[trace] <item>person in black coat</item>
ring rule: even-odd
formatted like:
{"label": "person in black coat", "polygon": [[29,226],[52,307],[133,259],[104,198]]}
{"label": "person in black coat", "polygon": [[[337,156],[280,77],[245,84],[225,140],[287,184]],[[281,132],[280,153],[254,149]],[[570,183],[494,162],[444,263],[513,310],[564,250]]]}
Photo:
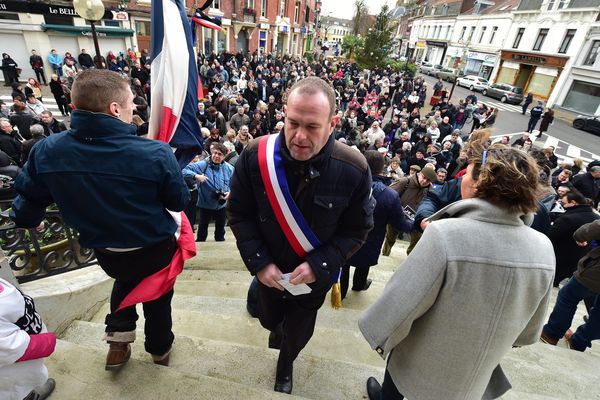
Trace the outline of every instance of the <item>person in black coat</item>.
{"label": "person in black coat", "polygon": [[556,271],[554,281],[554,286],[558,287],[559,283],[566,278],[570,277],[576,269],[578,261],[591,250],[591,246],[580,247],[573,238],[573,234],[577,229],[585,224],[592,222],[600,218],[587,203],[586,198],[580,193],[576,191],[570,191],[561,198],[565,212],[559,216],[549,230],[548,236],[553,245],[556,258]]}
{"label": "person in black coat", "polygon": [[65,116],[69,114],[70,110],[68,106],[67,99],[61,82],[57,74],[52,74],[49,86],[57,104],[62,115]]}
{"label": "person in black coat", "polygon": [[588,172],[585,174],[576,175],[573,179],[572,182],[575,188],[579,191],[586,197],[594,201],[594,207],[597,207],[600,199],[600,166],[592,166],[588,165]]}
{"label": "person in black coat", "polygon": [[342,300],[346,296],[349,285],[350,265],[355,267],[352,290],[357,291],[367,290],[372,282],[368,277],[370,267],[377,264],[386,233],[387,224],[391,224],[399,231],[408,233],[412,228],[412,221],[405,218],[401,202],[397,193],[389,187],[391,180],[384,173],[384,159],[378,151],[370,150],[364,153],[371,170],[372,176],[372,195],[377,201],[373,215],[374,227],[369,233],[365,243],[348,261],[342,268],[342,273],[340,281]]}
{"label": "person in black coat", "polygon": [[0,150],[6,154],[11,160],[15,165],[21,165],[20,161],[21,157],[21,142],[17,139],[12,127],[12,126],[8,121],[2,120],[0,123]]}
{"label": "person in black coat", "polygon": [[19,75],[17,70],[18,64],[6,53],[2,53],[2,61],[1,68],[3,72],[4,76],[5,86],[9,86],[15,83],[19,83]]}

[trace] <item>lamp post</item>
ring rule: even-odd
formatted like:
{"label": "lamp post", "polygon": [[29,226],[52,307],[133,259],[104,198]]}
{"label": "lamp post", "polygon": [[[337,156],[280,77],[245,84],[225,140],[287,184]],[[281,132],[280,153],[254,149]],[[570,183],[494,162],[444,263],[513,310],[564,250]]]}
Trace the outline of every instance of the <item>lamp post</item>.
{"label": "lamp post", "polygon": [[104,5],[101,0],[74,0],[73,5],[77,14],[89,22],[90,22],[92,35],[96,54],[95,59],[96,68],[102,69],[102,59],[100,55],[100,51],[95,23],[101,20],[105,12]]}

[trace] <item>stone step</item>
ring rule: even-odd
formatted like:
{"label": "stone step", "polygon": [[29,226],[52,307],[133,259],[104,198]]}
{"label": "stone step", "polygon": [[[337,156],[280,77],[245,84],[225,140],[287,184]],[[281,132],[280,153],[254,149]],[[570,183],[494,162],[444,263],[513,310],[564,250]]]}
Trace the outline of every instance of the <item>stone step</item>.
{"label": "stone step", "polygon": [[[267,348],[265,343],[262,347],[248,346],[181,335],[177,335],[170,362],[170,368],[186,374],[209,376],[265,390],[272,390],[278,351]],[[365,382],[369,376],[382,376],[385,368],[313,357],[302,353],[294,364],[294,394],[308,398],[323,400],[333,400],[359,398],[366,396]],[[104,330],[102,325],[76,320],[62,338],[77,344],[103,351],[107,349],[106,343],[100,340]],[[149,355],[145,353],[143,345],[143,332],[138,330],[138,340],[133,344],[132,358],[149,361]]]}
{"label": "stone step", "polygon": [[[214,310],[202,311],[194,311],[186,309],[173,309],[173,332],[177,334],[259,347],[265,347],[268,340],[268,331],[261,326],[259,321],[247,314],[227,315]],[[358,330],[337,329],[316,324],[314,336],[302,353],[312,356],[371,365],[379,367],[384,365],[383,360],[371,349]],[[92,318],[91,322],[103,324],[108,307],[106,306]],[[138,321],[138,326],[143,326],[143,314],[138,304],[138,313],[141,317]]]}
{"label": "stone step", "polygon": [[130,399],[154,399],[159,400],[176,399],[180,400],[215,399],[265,400],[302,399],[302,397],[286,395],[217,378],[154,365],[149,357],[146,362],[135,359],[130,360],[125,368],[116,373],[104,370],[106,348],[102,349],[80,345],[59,339],[55,353],[46,362],[50,376],[56,380],[56,387],[51,399],[70,400],[90,399],[99,400]]}
{"label": "stone step", "polygon": [[[180,277],[178,277],[175,289],[176,296],[180,295],[203,296],[242,299],[246,300],[248,289],[252,280],[252,276],[247,272],[237,271],[191,270],[185,270]],[[347,296],[343,302],[343,309],[347,309],[362,310],[369,306],[379,295],[392,274],[392,272],[386,271],[382,271],[374,267],[368,275],[373,282],[369,290],[357,292],[349,290]],[[323,308],[329,308],[330,296],[328,293],[326,303]]]}

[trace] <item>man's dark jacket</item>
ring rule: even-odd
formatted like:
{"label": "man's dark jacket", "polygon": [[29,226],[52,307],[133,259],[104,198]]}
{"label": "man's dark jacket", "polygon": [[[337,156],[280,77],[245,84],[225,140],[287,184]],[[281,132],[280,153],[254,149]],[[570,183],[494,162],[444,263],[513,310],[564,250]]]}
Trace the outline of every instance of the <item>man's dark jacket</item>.
{"label": "man's dark jacket", "polygon": [[364,243],[368,233],[373,227],[373,214],[376,202],[371,195],[371,175],[364,156],[349,147],[338,142],[331,135],[321,152],[309,161],[301,162],[292,159],[285,145],[285,137],[281,132],[279,143],[281,147],[283,162],[290,191],[299,209],[321,243],[319,247],[309,253],[304,261],[296,254],[284,235],[267,198],[258,163],[258,139],[254,139],[243,151],[238,159],[232,179],[227,211],[231,228],[236,238],[239,251],[246,266],[253,275],[270,263],[274,263],[284,273],[292,272],[298,265],[307,261],[318,279],[309,286],[314,290],[301,298],[322,296],[332,285],[331,274],[337,272]]}
{"label": "man's dark jacket", "polygon": [[181,171],[170,147],[165,143],[136,136],[136,127],[109,115],[76,110],[72,114],[71,129],[51,136],[35,144],[29,155],[29,159],[16,181],[15,187],[19,195],[13,202],[11,216],[18,226],[28,228],[37,227],[44,217],[46,206],[56,202],[66,223],[79,231],[79,240],[82,246],[89,248],[102,248],[111,247],[122,248],[145,247],[164,241],[175,233],[177,226],[167,209],[174,211],[182,211],[190,200],[190,193],[183,179]]}
{"label": "man's dark jacket", "polygon": [[66,130],[67,130],[66,125],[62,122],[59,121],[54,118],[50,124],[41,123],[44,128],[44,135],[49,136],[53,134],[62,132]]}
{"label": "man's dark jacket", "polygon": [[374,221],[374,227],[369,233],[365,244],[348,260],[348,265],[356,267],[363,267],[376,265],[378,260],[385,237],[387,224],[391,224],[397,231],[409,233],[412,228],[412,222],[405,218],[401,201],[396,191],[388,187],[391,182],[390,178],[373,175],[372,194],[376,201],[373,217]]}
{"label": "man's dark jacket", "polygon": [[0,131],[0,150],[7,154],[15,163],[20,165],[21,155],[21,143],[13,135],[2,133]]}
{"label": "man's dark jacket", "polygon": [[581,247],[573,240],[573,235],[577,229],[586,224],[594,221],[600,219],[599,215],[595,213],[591,207],[587,205],[580,205],[572,207],[565,208],[565,213],[559,216],[549,230],[548,236],[553,245],[556,258],[556,270],[554,282],[555,287],[564,279],[570,277],[575,270],[578,262],[591,248],[591,246]]}
{"label": "man's dark jacket", "polygon": [[600,193],[600,179],[595,179],[589,171],[585,174],[575,176],[572,181],[574,187],[582,193],[586,197],[594,201],[594,205],[597,206],[599,201]]}
{"label": "man's dark jacket", "polygon": [[[594,292],[600,294],[600,247],[596,247],[583,257],[579,261],[576,272],[574,274],[575,279],[585,287]],[[596,220],[596,221],[586,224],[579,228],[573,235],[573,239],[579,242],[590,242],[593,240],[600,241],[600,220]]]}

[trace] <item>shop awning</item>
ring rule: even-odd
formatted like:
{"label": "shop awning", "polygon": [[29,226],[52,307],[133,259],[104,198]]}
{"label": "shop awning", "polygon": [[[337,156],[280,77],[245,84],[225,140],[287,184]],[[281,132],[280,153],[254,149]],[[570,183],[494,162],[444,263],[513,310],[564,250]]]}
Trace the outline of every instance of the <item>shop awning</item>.
{"label": "shop awning", "polygon": [[[41,24],[42,31],[57,32],[69,35],[80,36],[90,36],[92,35],[90,26],[76,26],[52,24]],[[95,27],[99,37],[130,37],[134,35],[134,30],[130,29],[101,27]]]}

